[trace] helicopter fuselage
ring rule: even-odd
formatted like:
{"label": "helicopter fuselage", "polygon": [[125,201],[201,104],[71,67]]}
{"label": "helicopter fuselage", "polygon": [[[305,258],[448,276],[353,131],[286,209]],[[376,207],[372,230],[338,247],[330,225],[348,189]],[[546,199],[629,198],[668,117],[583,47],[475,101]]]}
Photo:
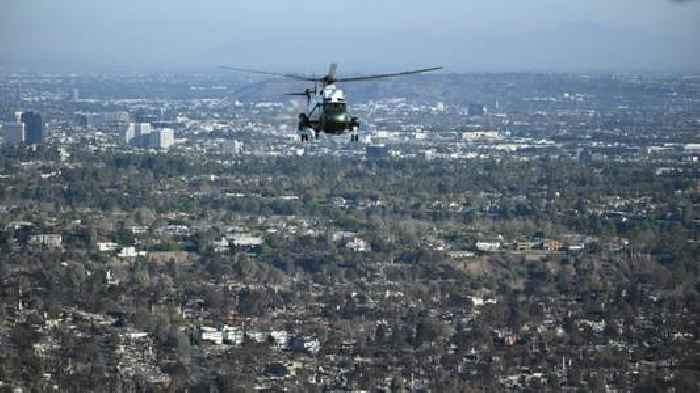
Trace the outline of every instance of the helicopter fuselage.
{"label": "helicopter fuselage", "polygon": [[359,127],[359,121],[347,112],[347,106],[343,92],[334,85],[328,85],[323,88],[319,95],[320,99],[309,113],[300,115],[300,129],[305,128],[310,128],[317,132],[322,132],[330,134],[339,135]]}
{"label": "helicopter fuselage", "polygon": [[346,106],[345,103],[340,104],[334,103],[322,103],[323,107],[319,119],[319,129],[324,132],[331,134],[341,134],[351,129],[351,117],[346,110]]}

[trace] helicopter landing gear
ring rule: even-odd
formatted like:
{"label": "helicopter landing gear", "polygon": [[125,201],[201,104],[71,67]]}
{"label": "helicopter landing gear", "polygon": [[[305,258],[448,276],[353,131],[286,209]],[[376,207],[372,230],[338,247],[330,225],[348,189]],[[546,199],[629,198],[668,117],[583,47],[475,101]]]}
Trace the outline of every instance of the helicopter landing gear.
{"label": "helicopter landing gear", "polygon": [[359,127],[360,125],[359,120],[357,117],[353,117],[352,116],[350,126],[351,124],[350,141],[353,142],[359,142]]}
{"label": "helicopter landing gear", "polygon": [[310,128],[309,124],[310,124],[308,116],[304,113],[300,113],[298,117],[299,118],[298,125],[298,130],[300,137],[301,142],[308,142],[310,138]]}
{"label": "helicopter landing gear", "polygon": [[[311,129],[305,129],[299,131],[300,141],[303,142],[308,142],[312,140],[311,135]],[[318,140],[320,136],[320,132],[318,131],[314,131],[314,140]]]}

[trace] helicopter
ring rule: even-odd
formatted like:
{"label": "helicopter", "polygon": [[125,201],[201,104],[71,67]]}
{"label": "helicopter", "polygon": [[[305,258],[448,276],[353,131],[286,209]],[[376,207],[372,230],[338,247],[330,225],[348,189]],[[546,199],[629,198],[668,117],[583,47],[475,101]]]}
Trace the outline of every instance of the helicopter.
{"label": "helicopter", "polygon": [[[402,72],[343,77],[336,77],[337,64],[331,63],[327,74],[321,77],[307,76],[299,74],[270,72],[251,69],[225,66],[219,66],[224,69],[241,72],[274,76],[278,76],[299,81],[314,82],[313,89],[308,88],[300,93],[287,93],[291,96],[303,96],[307,97],[306,111],[298,114],[298,131],[302,142],[308,142],[312,131],[315,135],[315,139],[319,138],[321,132],[333,135],[340,135],[346,132],[350,133],[350,142],[359,142],[359,132],[360,122],[358,117],[350,115],[347,110],[347,102],[343,91],[337,87],[336,82],[353,82],[387,78],[408,75],[425,73],[442,69],[444,67],[434,67]],[[312,99],[315,103],[311,108]]]}

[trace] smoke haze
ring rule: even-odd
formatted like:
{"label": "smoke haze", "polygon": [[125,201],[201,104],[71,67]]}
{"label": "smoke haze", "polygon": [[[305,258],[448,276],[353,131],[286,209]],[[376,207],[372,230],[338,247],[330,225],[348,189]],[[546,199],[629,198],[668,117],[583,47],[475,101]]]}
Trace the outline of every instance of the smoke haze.
{"label": "smoke haze", "polygon": [[687,0],[592,0],[576,2],[565,0],[482,1],[444,0],[429,2],[389,0],[385,1],[361,0],[350,2],[328,1],[254,1],[207,0],[199,2],[177,0],[99,2],[84,0],[65,2],[45,0],[9,0],[4,2],[0,20],[0,68],[7,70],[55,71],[128,71],[210,69],[219,64],[231,64],[301,72],[322,72],[329,61],[338,61],[344,70],[375,71],[411,66],[444,65],[451,71],[596,70],[635,70],[696,69],[700,67],[700,53],[697,42],[700,31],[700,2]]}

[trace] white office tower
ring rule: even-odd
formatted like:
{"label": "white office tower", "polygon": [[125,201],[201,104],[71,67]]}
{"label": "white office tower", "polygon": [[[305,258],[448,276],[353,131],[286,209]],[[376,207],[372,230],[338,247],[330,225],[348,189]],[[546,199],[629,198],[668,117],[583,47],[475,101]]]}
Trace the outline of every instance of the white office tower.
{"label": "white office tower", "polygon": [[174,145],[174,133],[173,129],[172,129],[167,128],[160,131],[161,136],[160,137],[160,148],[163,149],[167,149]]}
{"label": "white office tower", "polygon": [[164,128],[150,133],[148,136],[148,147],[157,149],[166,150],[170,148],[174,143],[174,131],[168,128]]}
{"label": "white office tower", "polygon": [[130,123],[126,129],[121,130],[121,141],[126,144],[129,144],[135,136],[135,125],[134,123]]}
{"label": "white office tower", "polygon": [[134,126],[135,134],[136,138],[142,135],[151,133],[152,129],[151,128],[151,124],[149,123],[132,123]]}
{"label": "white office tower", "polygon": [[4,135],[4,139],[6,144],[15,146],[25,143],[25,125],[20,122],[15,123],[11,121],[10,123],[6,123],[2,126],[2,130]]}

